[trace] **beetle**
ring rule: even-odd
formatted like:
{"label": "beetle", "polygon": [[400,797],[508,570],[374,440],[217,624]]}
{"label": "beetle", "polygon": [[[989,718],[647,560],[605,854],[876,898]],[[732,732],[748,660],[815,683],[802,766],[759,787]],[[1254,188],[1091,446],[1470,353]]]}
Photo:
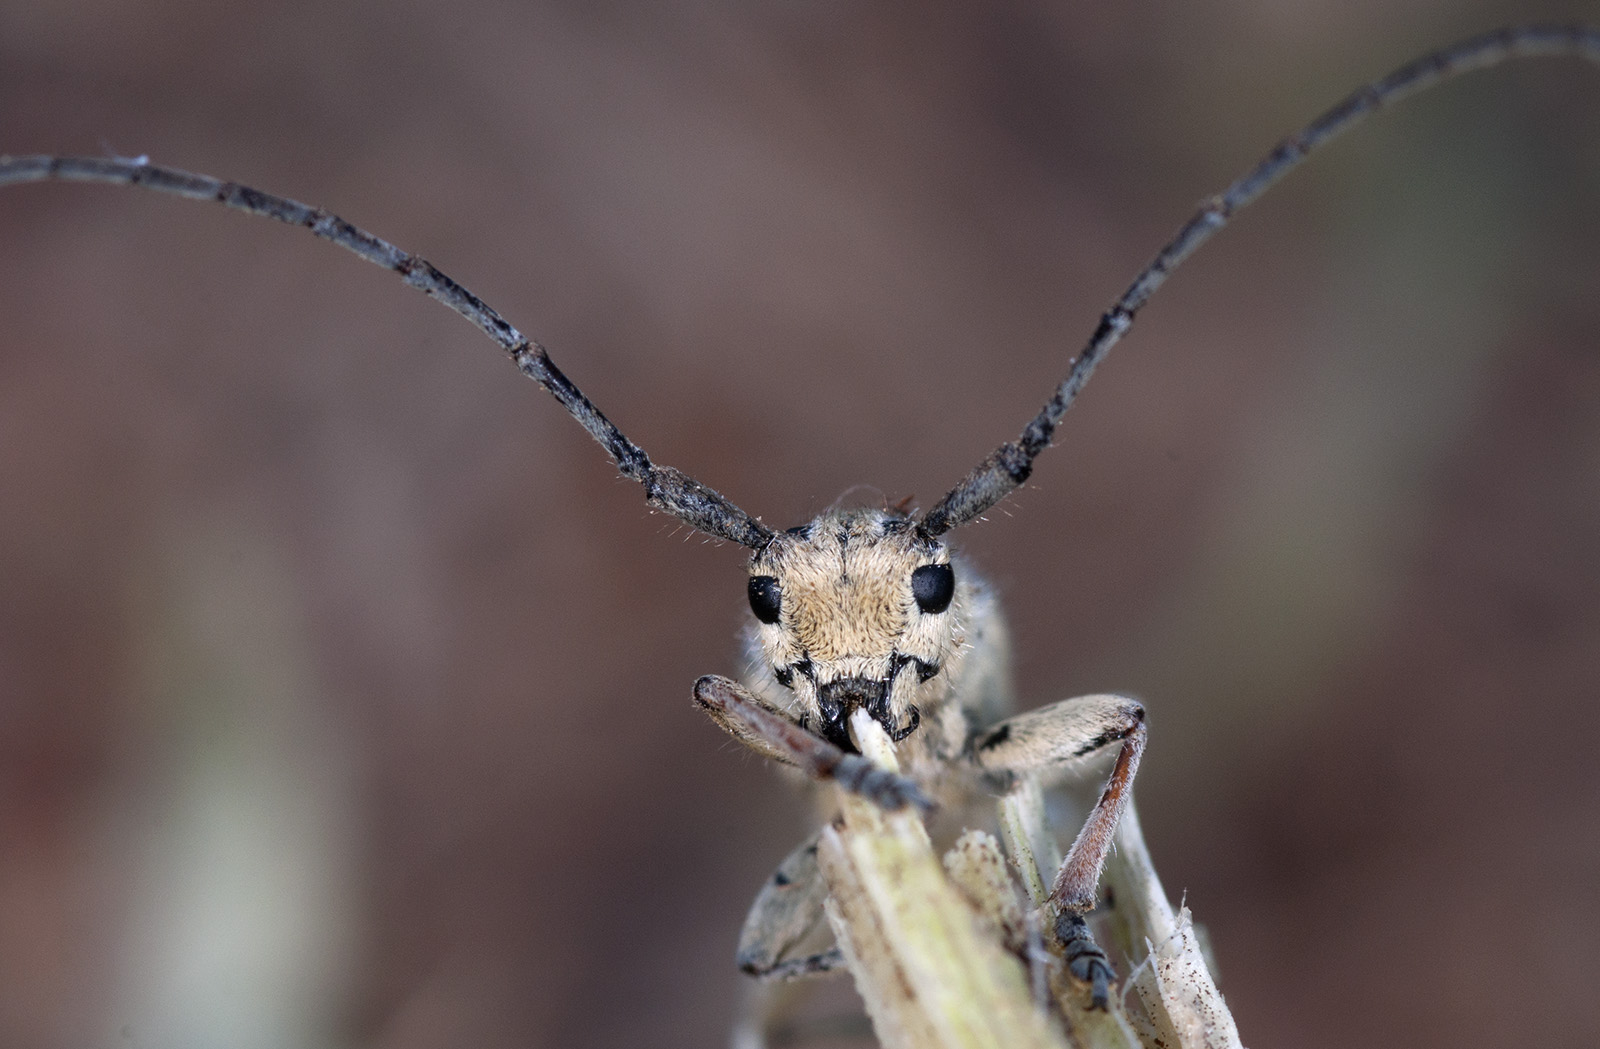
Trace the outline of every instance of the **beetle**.
{"label": "beetle", "polygon": [[[540,351],[515,349],[519,365],[542,381],[614,455],[625,474],[643,482],[654,505],[711,534],[752,547],[750,596],[756,646],[767,664],[741,694],[725,681],[701,682],[696,695],[735,735],[761,745],[768,740],[727,711],[752,704],[781,709],[789,721],[835,748],[826,753],[830,773],[839,772],[850,741],[843,725],[850,710],[869,708],[892,735],[929,753],[913,764],[933,768],[964,757],[983,767],[983,754],[998,753],[1023,734],[983,718],[953,726],[952,710],[967,706],[937,692],[952,685],[951,661],[935,643],[915,654],[901,651],[898,640],[887,650],[866,655],[846,644],[833,660],[811,659],[804,624],[814,617],[797,594],[816,590],[805,582],[821,559],[848,560],[873,531],[880,542],[895,536],[916,545],[915,554],[894,560],[901,620],[967,613],[983,600],[980,587],[957,600],[957,587],[970,584],[940,542],[945,531],[975,518],[1025,478],[1033,456],[1049,444],[1059,412],[1045,425],[1002,447],[933,509],[919,516],[878,511],[850,514],[830,512],[797,532],[774,532],[690,479],[658,469],[599,415]],[[14,176],[94,175],[184,189],[185,178],[150,165],[118,161],[86,161],[79,167],[52,161],[42,167],[22,162],[8,169]],[[1064,411],[1099,357],[1123,331],[1154,285],[1148,273],[1135,282],[1133,297],[1106,316],[1088,350],[1055,399]],[[1265,184],[1246,184],[1224,211],[1203,211],[1156,271],[1160,277]],[[856,783],[890,805],[936,791],[914,786],[935,774],[914,769],[908,785],[861,776]],[[393,267],[450,300],[457,290],[419,265],[397,258]],[[1143,722],[1124,705],[1115,720],[1124,732],[1102,744],[1123,743],[1134,730],[1129,721]],[[798,543],[834,541],[848,535],[822,554],[811,548],[795,554]],[[492,336],[511,337],[491,319],[484,322]],[[999,761],[986,770],[1002,774],[1010,767]],[[987,713],[988,702],[973,700],[972,710]],[[1104,729],[1081,734],[1091,740],[1107,735]],[[253,195],[243,191],[236,202],[249,203]],[[946,589],[950,601],[933,610]],[[878,606],[894,603],[874,594]],[[1534,32],[1521,41],[1544,39]],[[942,737],[943,749],[928,743]],[[785,751],[762,751],[781,758]]]}

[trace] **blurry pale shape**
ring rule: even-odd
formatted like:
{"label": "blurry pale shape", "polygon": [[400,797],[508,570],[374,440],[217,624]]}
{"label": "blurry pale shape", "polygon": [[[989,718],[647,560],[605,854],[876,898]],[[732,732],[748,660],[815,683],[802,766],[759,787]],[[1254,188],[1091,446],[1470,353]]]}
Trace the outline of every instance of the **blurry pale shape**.
{"label": "blurry pale shape", "polygon": [[158,827],[145,854],[122,961],[123,1008],[109,1020],[135,1045],[182,1049],[291,1049],[328,1046],[348,991],[344,984],[350,951],[347,901],[353,874],[347,785],[350,759],[315,684],[296,625],[305,621],[271,548],[242,515],[228,515],[180,535],[156,559],[168,566],[146,651],[154,694],[173,698],[166,722],[172,736],[165,781],[150,822]]}
{"label": "blurry pale shape", "polygon": [[[1241,738],[1273,718],[1285,726],[1320,714],[1309,701],[1315,685],[1388,636],[1385,615],[1405,582],[1399,559],[1433,496],[1426,484],[1481,404],[1489,367],[1513,321],[1514,302],[1496,290],[1505,268],[1490,239],[1460,233],[1485,228],[1510,202],[1487,191],[1503,187],[1482,178],[1476,187],[1448,186],[1435,179],[1350,238],[1363,252],[1347,269],[1366,268],[1362,278],[1329,288],[1326,319],[1305,341],[1317,347],[1306,376],[1295,384],[1308,393],[1246,433],[1230,495],[1215,510],[1190,578],[1172,590],[1161,635],[1180,639],[1132,660],[1149,675],[1142,685],[1149,695],[1185,696],[1186,704],[1163,711],[1164,723],[1183,722],[1175,731]],[[1169,761],[1153,777],[1192,775]],[[1350,210],[1358,216],[1368,204],[1359,200]]]}

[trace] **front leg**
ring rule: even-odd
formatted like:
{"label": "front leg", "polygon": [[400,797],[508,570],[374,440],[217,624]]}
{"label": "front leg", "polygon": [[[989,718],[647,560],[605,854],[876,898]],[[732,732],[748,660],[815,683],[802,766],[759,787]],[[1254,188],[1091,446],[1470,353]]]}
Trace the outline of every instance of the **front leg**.
{"label": "front leg", "polygon": [[1095,944],[1082,917],[1095,907],[1097,885],[1146,742],[1145,710],[1135,699],[1114,695],[1096,695],[1065,700],[1006,720],[976,739],[972,751],[973,760],[992,779],[1008,785],[1018,776],[1063,773],[1090,761],[1116,742],[1122,744],[1106,785],[1061,866],[1049,897],[1058,910],[1056,931],[1065,948],[1069,969],[1077,978],[1090,984],[1093,1005],[1105,1009],[1112,972],[1103,952]]}
{"label": "front leg", "polygon": [[730,679],[710,675],[700,678],[694,686],[694,701],[734,738],[767,757],[799,768],[813,779],[832,780],[845,790],[861,795],[890,812],[912,804],[926,812],[935,807],[912,780],[878,767],[858,754],[849,753],[807,730],[766,704],[750,690]]}

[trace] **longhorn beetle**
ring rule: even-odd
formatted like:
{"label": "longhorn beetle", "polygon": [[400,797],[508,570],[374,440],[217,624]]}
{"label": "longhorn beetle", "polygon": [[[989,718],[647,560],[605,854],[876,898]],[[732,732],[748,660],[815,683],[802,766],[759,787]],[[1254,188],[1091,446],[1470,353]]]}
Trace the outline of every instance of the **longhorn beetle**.
{"label": "longhorn beetle", "polygon": [[[1059,870],[1051,895],[1070,969],[1103,1005],[1113,973],[1084,924],[1146,740],[1145,712],[1140,702],[1117,695],[1082,696],[1009,717],[1011,701],[1003,672],[1005,638],[994,595],[951,548],[947,536],[987,511],[1026,481],[1066,412],[1106,354],[1129,330],[1138,312],[1178,265],[1244,208],[1320,147],[1377,110],[1455,76],[1517,57],[1572,55],[1600,64],[1600,31],[1578,26],[1530,26],[1500,30],[1433,52],[1358,90],[1282,142],[1242,177],[1203,204],[1103,316],[1060,384],[1019,435],[987,456],[928,510],[834,508],[805,524],[778,531],[687,474],[651,460],[566,377],[543,348],[435,266],[323,210],[234,183],[127,158],[0,157],[0,185],[47,180],[121,183],[224,205],[302,227],[400,275],[406,283],[452,308],[480,328],[589,432],[625,476],[642,484],[648,504],[701,532],[749,548],[749,648],[755,668],[743,682],[707,675],[693,684],[694,700],[722,729],[758,753],[892,809],[957,805],[976,788],[1003,789],[1018,777],[1068,770],[1104,754],[1116,754],[1111,775]],[[823,901],[807,844],[789,856],[756,902],[739,945],[739,963],[755,976],[780,978],[830,970],[843,962],[837,948],[791,957],[791,948],[820,924]],[[849,725],[862,711],[897,744],[903,774],[882,770],[860,756]]]}

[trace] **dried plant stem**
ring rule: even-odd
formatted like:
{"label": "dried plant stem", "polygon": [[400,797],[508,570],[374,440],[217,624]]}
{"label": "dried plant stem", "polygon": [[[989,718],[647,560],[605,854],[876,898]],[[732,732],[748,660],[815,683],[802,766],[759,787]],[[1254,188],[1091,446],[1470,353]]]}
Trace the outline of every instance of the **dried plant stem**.
{"label": "dried plant stem", "polygon": [[[1005,944],[996,926],[1022,924],[991,919],[1007,905],[974,900],[971,874],[958,889],[946,874],[916,810],[887,811],[853,794],[839,791],[840,816],[821,834],[817,861],[831,894],[826,911],[880,1040],[891,1049],[1051,1047],[1055,1049],[1240,1049],[1237,1031],[1200,952],[1187,909],[1175,914],[1151,865],[1136,813],[1130,806],[1117,831],[1117,850],[1105,873],[1116,906],[1107,909],[1110,937],[1136,967],[1130,978],[1141,1008],[1129,1016],[1116,995],[1107,1011],[1088,1008],[1088,992],[1064,970],[1048,889],[1061,857],[1045,826],[1040,790],[1031,780],[999,801],[1001,830],[1014,877],[1001,871],[996,892],[1034,909],[1025,926],[1034,957],[1032,974],[1018,958],[1020,948],[1013,928]],[[850,724],[863,756],[888,769],[896,768],[892,745],[878,724],[861,713]],[[985,839],[994,851],[993,838],[970,833],[963,838]]]}
{"label": "dried plant stem", "polygon": [[[1066,1045],[1051,1019],[1033,1006],[1023,965],[980,927],[972,908],[948,881],[919,815],[912,809],[887,814],[872,803],[840,791],[841,817],[822,832],[818,856],[820,869],[830,888],[828,915],[881,1041],[891,1049],[1065,1049]],[[859,711],[851,723],[863,753],[884,767],[895,767],[892,745],[876,723]]]}
{"label": "dried plant stem", "polygon": [[[1055,916],[1048,892],[1061,861],[1058,846],[1045,827],[1041,791],[1036,780],[1028,779],[1000,801],[1001,833],[1034,909],[1040,914],[1040,933],[1047,951],[1058,960],[1063,949],[1055,932]],[[1077,985],[1059,963],[1050,972],[1050,989],[1066,1020],[1073,1043],[1081,1049],[1138,1049],[1142,1044],[1122,1009],[1120,997],[1113,997],[1107,1010],[1089,1009],[1085,989]]]}
{"label": "dried plant stem", "polygon": [[1135,807],[1130,803],[1118,827],[1115,851],[1107,864],[1105,880],[1116,901],[1107,919],[1115,943],[1128,958],[1148,959],[1132,977],[1132,985],[1162,1045],[1187,1049],[1242,1049],[1238,1030],[1209,969],[1187,907],[1174,911],[1163,889],[1146,846]]}

